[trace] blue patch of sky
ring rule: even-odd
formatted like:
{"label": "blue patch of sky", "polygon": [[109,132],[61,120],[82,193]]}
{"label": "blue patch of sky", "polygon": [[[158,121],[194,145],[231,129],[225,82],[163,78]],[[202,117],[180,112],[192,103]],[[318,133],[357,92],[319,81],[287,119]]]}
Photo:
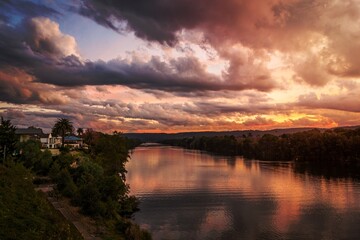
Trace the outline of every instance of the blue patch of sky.
{"label": "blue patch of sky", "polygon": [[[135,51],[141,46],[147,45],[146,43],[134,36],[133,32],[125,32],[121,34],[100,25],[88,18],[82,16],[76,13],[76,9],[79,5],[79,1],[44,0],[15,0],[18,2],[13,2],[9,4],[5,2],[0,4],[0,13],[6,20],[7,24],[14,26],[18,25],[25,17],[48,17],[59,24],[61,32],[73,36],[76,40],[79,51],[82,57],[93,61],[100,60],[107,61],[116,58],[123,58],[127,52]],[[22,3],[34,3],[54,10],[53,14],[36,12],[37,14],[32,9],[16,8]]]}
{"label": "blue patch of sky", "polygon": [[1,4],[0,2],[0,14],[6,18],[6,23],[10,25],[15,26],[21,22],[24,17],[24,15],[20,10],[15,8],[10,4],[6,2],[2,2]]}
{"label": "blue patch of sky", "polygon": [[138,39],[131,33],[120,34],[110,29],[104,27],[87,18],[75,13],[67,12],[58,22],[62,31],[63,32],[72,36],[76,39],[80,53],[83,57],[94,61],[99,59],[107,61],[119,57],[124,57],[127,51],[135,51],[139,46],[143,44],[142,40]]}

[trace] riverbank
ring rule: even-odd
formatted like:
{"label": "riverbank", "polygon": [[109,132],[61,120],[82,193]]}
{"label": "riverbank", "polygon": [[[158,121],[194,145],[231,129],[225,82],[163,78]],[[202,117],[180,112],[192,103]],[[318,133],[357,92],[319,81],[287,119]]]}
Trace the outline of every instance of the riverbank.
{"label": "riverbank", "polygon": [[[76,231],[76,226],[85,239],[151,239],[151,235],[131,221],[131,217],[138,209],[138,200],[133,196],[129,195],[129,186],[126,182],[126,173],[125,164],[128,160],[128,156],[130,143],[120,135],[95,134],[90,149],[74,151],[63,149],[58,155],[54,156],[47,150],[41,151],[40,142],[32,140],[18,144],[17,150],[20,154],[9,157],[0,166],[7,172],[13,169],[6,166],[15,166],[14,170],[23,169],[20,173],[9,174],[4,181],[11,187],[15,187],[13,194],[8,197],[5,183],[1,192],[0,201],[7,200],[0,207],[2,218],[0,224],[3,230],[1,239],[82,239],[81,235]],[[39,216],[37,210],[38,203],[44,205],[48,212],[56,212],[69,226],[65,229],[72,229],[80,236],[56,237],[59,230],[62,234],[61,226],[57,225],[56,221],[46,219],[55,218],[53,214],[49,216],[45,213]],[[34,229],[39,229],[38,237],[19,237],[13,226],[20,225],[15,229],[22,229],[32,225],[34,220]],[[16,187],[11,180],[22,180],[27,179],[27,188],[32,190],[23,190],[21,181]],[[35,175],[34,184],[42,184],[47,183],[52,185],[42,185],[36,193],[32,182]],[[9,219],[16,223],[10,225],[11,221],[7,221],[7,214],[10,210]],[[16,199],[20,193],[24,195],[21,199]],[[39,224],[46,220],[47,224]],[[59,225],[67,225],[59,221]],[[21,200],[29,200],[25,203]],[[14,229],[7,232],[6,229]],[[65,219],[74,224],[68,223]],[[24,210],[23,206],[27,206]]]}
{"label": "riverbank", "polygon": [[72,206],[69,200],[54,193],[54,184],[41,184],[34,189],[34,190],[43,192],[45,196],[51,205],[64,216],[65,219],[73,224],[85,240],[100,240],[102,235],[104,235],[105,229],[104,227],[99,227],[94,220],[79,213],[80,208]]}
{"label": "riverbank", "polygon": [[[71,219],[84,219],[78,222],[85,223],[89,237],[100,237],[104,239],[151,239],[151,235],[147,232],[131,221],[131,217],[138,209],[138,205],[139,201],[133,196],[129,195],[129,186],[126,182],[126,173],[125,164],[128,160],[128,155],[131,144],[121,134],[111,135],[100,133],[94,133],[93,139],[89,144],[89,149],[69,152],[63,151],[57,156],[53,158],[52,166],[49,168],[48,174],[56,187],[54,192],[63,199],[68,199],[62,204],[72,213],[68,217]],[[93,220],[88,222],[87,218]],[[79,212],[82,216],[77,215]]]}
{"label": "riverbank", "polygon": [[66,220],[59,212],[55,210],[47,200],[43,193],[36,192],[32,183],[32,174],[20,164],[12,164],[7,166],[0,164],[0,239],[4,240],[9,239],[31,239],[35,240],[50,239],[79,240],[83,238],[73,225]]}
{"label": "riverbank", "polygon": [[266,134],[260,137],[250,135],[246,135],[239,137],[231,136],[197,137],[162,141],[162,143],[192,149],[201,150],[216,154],[234,156],[242,156],[248,159],[253,159],[275,161],[317,162],[330,162],[333,164],[360,164],[360,128],[355,129],[335,129],[323,131],[316,129],[290,134],[276,135]]}

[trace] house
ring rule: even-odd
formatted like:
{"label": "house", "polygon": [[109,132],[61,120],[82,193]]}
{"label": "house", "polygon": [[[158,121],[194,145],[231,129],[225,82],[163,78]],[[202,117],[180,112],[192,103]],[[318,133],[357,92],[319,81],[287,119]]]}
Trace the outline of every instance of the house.
{"label": "house", "polygon": [[25,142],[29,140],[36,140],[41,142],[42,149],[43,148],[50,148],[48,149],[60,148],[61,146],[62,141],[62,137],[54,136],[53,137],[51,133],[49,134],[44,134],[41,128],[30,127],[28,128],[20,128],[15,130],[15,134],[19,136],[19,141],[21,142]]}
{"label": "house", "polygon": [[65,136],[64,140],[64,144],[65,146],[69,146],[71,148],[81,148],[83,145],[83,139],[79,137],[75,136]]}
{"label": "house", "polygon": [[42,146],[42,148],[46,148],[51,149],[60,148],[62,143],[62,137],[58,136],[52,136],[51,132],[50,134],[43,134],[40,139]]}
{"label": "house", "polygon": [[45,135],[44,134],[41,128],[29,127],[27,128],[20,128],[15,130],[15,134],[19,136],[19,141],[21,142],[25,142],[29,140],[40,140],[41,136]]}

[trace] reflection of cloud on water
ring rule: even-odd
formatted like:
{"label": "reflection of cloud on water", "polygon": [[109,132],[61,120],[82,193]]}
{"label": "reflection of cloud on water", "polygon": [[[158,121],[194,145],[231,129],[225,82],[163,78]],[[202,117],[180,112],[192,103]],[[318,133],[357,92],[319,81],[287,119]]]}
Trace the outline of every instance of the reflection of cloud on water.
{"label": "reflection of cloud on water", "polygon": [[298,220],[291,222],[287,234],[289,239],[305,239],[310,237],[313,239],[357,239],[360,235],[360,228],[357,226],[360,221],[360,215],[358,211],[354,212],[351,208],[345,211],[336,209],[330,205],[324,204],[312,204],[312,205],[302,208]]}
{"label": "reflection of cloud on water", "polygon": [[[297,234],[302,231],[306,231],[310,234],[317,229],[322,234],[329,234],[327,227],[332,227],[336,222],[342,226],[338,227],[351,235],[355,230],[351,218],[359,220],[360,207],[358,203],[360,196],[360,185],[350,180],[332,180],[294,173],[290,165],[282,164],[275,166],[268,162],[249,161],[238,158],[233,165],[229,165],[227,158],[222,158],[187,150],[185,156],[178,148],[175,152],[170,148],[144,150],[135,152],[128,166],[129,172],[128,179],[133,193],[141,197],[142,203],[140,208],[144,210],[136,215],[137,221],[141,223],[151,223],[150,229],[157,235],[156,239],[162,239],[163,234],[171,234],[163,239],[250,239],[260,238],[269,239],[275,239],[284,234],[296,239]],[[311,228],[311,221],[315,221],[319,218],[319,222],[315,223]],[[316,225],[322,222],[325,225]],[[349,215],[351,211],[355,213]]]}
{"label": "reflection of cloud on water", "polygon": [[[227,191],[240,191],[246,194],[257,196],[265,193],[276,197],[281,201],[288,203],[290,201],[296,202],[300,199],[310,202],[319,200],[319,194],[321,194],[321,198],[329,202],[337,208],[345,208],[351,206],[358,207],[357,202],[360,185],[356,186],[351,180],[341,180],[337,179],[333,180],[321,179],[307,175],[294,174],[290,167],[282,166],[273,166],[268,162],[260,163],[257,161],[249,161],[238,158],[234,169],[227,166],[227,158],[223,157],[219,157],[215,161],[213,156],[206,154],[200,154],[196,151],[192,151],[187,150],[186,156],[179,154],[174,155],[174,151],[181,154],[181,149],[160,147],[139,151],[135,151],[136,154],[128,165],[129,173],[127,178],[129,183],[131,183],[131,190],[135,195],[138,191],[145,192],[180,192],[186,189],[210,189],[216,192]],[[136,168],[136,172],[131,171],[132,168]]]}
{"label": "reflection of cloud on water", "polygon": [[[276,209],[276,202],[269,198],[253,200],[239,194],[218,194],[211,192],[202,191],[198,192],[194,191],[190,191],[181,193],[167,196],[169,197],[160,196],[156,194],[147,196],[142,202],[139,208],[147,210],[136,214],[136,221],[140,223],[151,223],[149,230],[153,233],[155,239],[240,239],[238,238],[230,238],[225,234],[237,230],[237,237],[243,237],[248,238],[255,234],[247,230],[253,228],[255,232],[261,232],[264,227],[267,229],[273,229],[273,227],[266,227],[272,225],[270,217]],[[265,211],[269,215],[264,215]]]}
{"label": "reflection of cloud on water", "polygon": [[200,226],[199,225],[198,234],[200,236],[202,236],[202,238],[208,238],[211,236],[215,237],[216,236],[221,236],[221,233],[227,230],[231,229],[230,223],[232,222],[231,215],[227,209],[226,206],[220,206],[218,207],[210,208],[206,213]]}

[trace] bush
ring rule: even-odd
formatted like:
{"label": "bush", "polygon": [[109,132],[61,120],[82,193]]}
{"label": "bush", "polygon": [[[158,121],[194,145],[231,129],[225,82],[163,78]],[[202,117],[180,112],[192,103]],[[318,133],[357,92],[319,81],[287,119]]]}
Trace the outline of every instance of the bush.
{"label": "bush", "polygon": [[73,225],[68,223],[47,201],[43,195],[35,191],[31,181],[32,176],[22,165],[14,165],[8,168],[0,164],[0,239],[4,240],[9,239],[64,239],[69,240],[74,239],[83,239]]}
{"label": "bush", "polygon": [[77,192],[77,188],[73,181],[73,180],[70,174],[67,169],[62,169],[64,170],[61,170],[56,179],[57,181],[57,187],[60,192],[65,196],[70,198],[75,196]]}
{"label": "bush", "polygon": [[53,161],[52,158],[51,152],[47,150],[43,151],[41,151],[41,143],[38,141],[33,140],[29,140],[27,141],[19,144],[18,147],[18,152],[20,152],[20,154],[18,158],[19,161],[23,163],[25,167],[32,169],[35,173],[42,175],[47,175],[50,169],[50,167]]}

